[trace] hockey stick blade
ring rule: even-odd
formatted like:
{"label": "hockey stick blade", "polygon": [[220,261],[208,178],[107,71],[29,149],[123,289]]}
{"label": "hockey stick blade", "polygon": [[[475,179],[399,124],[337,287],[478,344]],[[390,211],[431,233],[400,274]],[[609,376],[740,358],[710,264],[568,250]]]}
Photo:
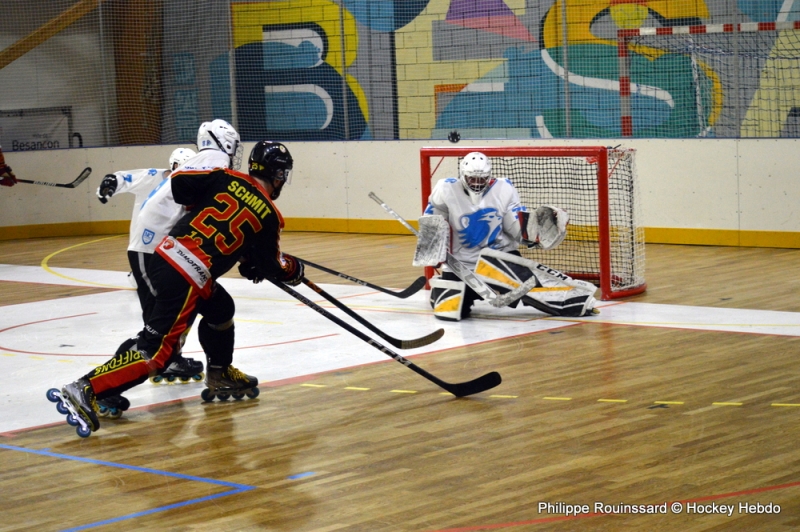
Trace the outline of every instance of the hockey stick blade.
{"label": "hockey stick blade", "polygon": [[303,276],[302,282],[307,286],[338,308],[394,346],[401,349],[411,349],[431,344],[441,338],[444,334],[444,329],[439,329],[423,337],[410,340],[402,340],[393,337],[381,330],[311,281]]}
{"label": "hockey stick blade", "polygon": [[419,277],[408,287],[400,292],[396,292],[353,277],[348,275],[314,263],[302,258],[294,257],[305,264],[319,270],[339,277],[360,285],[368,287],[399,298],[405,299],[417,292],[424,287],[427,281],[424,276]]}
{"label": "hockey stick blade", "polygon": [[29,180],[21,179],[17,179],[17,182],[22,183],[40,185],[55,187],[66,188],[75,188],[79,185],[89,177],[92,171],[91,167],[86,167],[73,182],[65,184]]}
{"label": "hockey stick blade", "polygon": [[419,375],[436,384],[457,397],[463,397],[484,391],[501,384],[501,378],[498,372],[492,372],[476,379],[463,383],[448,383],[429,373],[405,358],[386,347],[327,311],[290,287],[276,280],[267,278],[271,283],[324,317],[338,325],[357,337],[410,369]]}

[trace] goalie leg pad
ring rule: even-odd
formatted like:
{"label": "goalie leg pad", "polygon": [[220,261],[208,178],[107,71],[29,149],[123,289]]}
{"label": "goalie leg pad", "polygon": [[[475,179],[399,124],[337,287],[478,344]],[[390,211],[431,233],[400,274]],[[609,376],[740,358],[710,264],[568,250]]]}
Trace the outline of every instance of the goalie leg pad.
{"label": "goalie leg pad", "polygon": [[466,284],[461,281],[444,280],[440,278],[432,278],[430,281],[431,290],[430,295],[430,303],[436,318],[448,321],[458,321],[467,316],[462,316],[466,289]]}
{"label": "goalie leg pad", "polygon": [[554,316],[571,317],[589,316],[595,313],[596,299],[591,295],[587,295],[584,291],[577,289],[557,292],[553,291],[539,291],[542,289],[534,289],[521,299],[524,305],[533,307]]}

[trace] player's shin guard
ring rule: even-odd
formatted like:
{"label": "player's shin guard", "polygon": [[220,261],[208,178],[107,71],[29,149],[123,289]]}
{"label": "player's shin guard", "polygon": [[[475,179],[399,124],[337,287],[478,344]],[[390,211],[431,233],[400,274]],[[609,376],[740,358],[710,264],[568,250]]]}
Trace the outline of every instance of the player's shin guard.
{"label": "player's shin guard", "polygon": [[430,303],[436,318],[448,321],[458,321],[462,319],[462,310],[464,303],[464,299],[466,286],[464,282],[443,280],[439,278],[432,278],[430,281],[431,290],[430,295]]}
{"label": "player's shin guard", "polygon": [[233,318],[222,324],[211,324],[203,317],[198,326],[198,339],[207,357],[209,368],[214,367],[219,368],[229,366],[232,362],[234,343],[234,325]]}

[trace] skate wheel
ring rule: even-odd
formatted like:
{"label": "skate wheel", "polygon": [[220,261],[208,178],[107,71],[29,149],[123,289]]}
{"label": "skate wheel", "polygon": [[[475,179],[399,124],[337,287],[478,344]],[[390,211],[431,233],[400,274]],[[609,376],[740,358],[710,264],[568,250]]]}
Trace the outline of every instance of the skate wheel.
{"label": "skate wheel", "polygon": [[191,381],[191,377],[180,377],[181,384],[182,383],[188,383]]}
{"label": "skate wheel", "polygon": [[69,414],[69,410],[68,409],[64,404],[63,402],[59,401],[56,405],[56,409],[60,414],[65,415]]}
{"label": "skate wheel", "polygon": [[234,399],[238,401],[243,399],[245,395],[246,394],[239,393],[235,393],[231,395]]}
{"label": "skate wheel", "polygon": [[204,378],[204,373],[199,373],[201,374],[195,375],[191,378],[196,381],[202,381]]}
{"label": "skate wheel", "polygon": [[168,375],[166,378],[167,382],[169,383],[173,383],[176,381],[177,377],[173,375]]}
{"label": "skate wheel", "polygon": [[108,409],[108,410],[107,414],[110,419],[119,419],[122,415],[123,411],[119,409],[115,408],[111,408],[113,409]]}
{"label": "skate wheel", "polygon": [[154,384],[156,384],[160,383],[163,379],[160,375],[155,375],[157,376],[150,377],[150,381]]}
{"label": "skate wheel", "polygon": [[67,414],[66,420],[69,425],[77,427],[79,424],[77,417],[71,413]]}
{"label": "skate wheel", "polygon": [[58,397],[59,391],[55,388],[51,388],[46,392],[46,396],[49,401],[56,403],[56,402],[60,402],[60,400],[59,395]]}
{"label": "skate wheel", "polygon": [[214,394],[209,390],[211,389],[205,388],[201,393],[201,399],[206,402],[212,402],[214,398]]}
{"label": "skate wheel", "polygon": [[254,399],[259,396],[260,392],[259,388],[253,388],[247,392],[246,393],[246,394],[249,398]]}
{"label": "skate wheel", "polygon": [[80,438],[85,438],[91,435],[91,429],[88,427],[77,426],[79,427],[76,427],[76,432]]}
{"label": "skate wheel", "polygon": [[230,397],[231,396],[227,393],[221,393],[217,395],[217,397],[219,400],[220,401],[227,401]]}
{"label": "skate wheel", "polygon": [[104,405],[100,404],[98,406],[98,414],[102,416],[105,416],[109,415],[109,411],[110,409]]}

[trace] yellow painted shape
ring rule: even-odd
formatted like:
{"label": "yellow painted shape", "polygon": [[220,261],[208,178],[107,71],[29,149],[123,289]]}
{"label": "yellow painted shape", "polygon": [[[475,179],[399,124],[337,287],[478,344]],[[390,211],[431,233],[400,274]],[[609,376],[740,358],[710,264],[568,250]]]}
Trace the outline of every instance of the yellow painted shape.
{"label": "yellow painted shape", "polygon": [[448,299],[444,301],[440,304],[435,307],[434,312],[438,313],[441,312],[455,312],[460,308],[461,300],[461,296],[456,296]]}
{"label": "yellow painted shape", "polygon": [[[231,4],[233,27],[233,39],[235,48],[254,42],[263,42],[263,26],[267,25],[307,23],[311,22],[320,26],[326,34],[328,49],[323,61],[329,64],[341,75],[357,59],[358,41],[358,33],[355,19],[349,11],[345,9],[342,14],[344,33],[344,66],[342,59],[342,27],[340,23],[340,9],[338,5],[328,0],[292,0],[283,2],[257,2],[253,3],[237,2]],[[369,122],[369,109],[365,92],[354,77],[347,75],[346,80],[357,100],[367,122]]]}
{"label": "yellow painted shape", "polygon": [[77,244],[58,250],[45,257],[40,264],[43,269],[49,273],[58,277],[69,280],[86,284],[100,287],[117,289],[134,290],[132,287],[123,287],[112,285],[107,285],[74,278],[58,273],[51,269],[48,265],[50,259],[63,252],[86,245],[111,239],[126,235],[116,235]]}
{"label": "yellow painted shape", "polygon": [[391,393],[413,394],[417,393],[416,391],[404,390],[390,390]]}
{"label": "yellow painted shape", "polygon": [[564,397],[543,397],[542,399],[546,400],[561,401],[568,401],[572,400],[572,398]]}
{"label": "yellow painted shape", "polygon": [[788,403],[772,403],[771,406],[778,407],[800,407],[800,404]]}
{"label": "yellow painted shape", "polygon": [[366,391],[370,390],[370,388],[356,387],[346,387],[343,389],[350,390],[362,391]]}
{"label": "yellow painted shape", "polygon": [[308,383],[301,384],[301,386],[305,387],[309,387],[320,388],[327,387],[326,385],[312,384]]}
{"label": "yellow painted shape", "polygon": [[521,284],[510,278],[493,266],[480,259],[476,266],[475,273],[516,288]]}
{"label": "yellow painted shape", "polygon": [[682,405],[685,403],[681,401],[654,401],[654,404],[674,405]]}
{"label": "yellow painted shape", "polygon": [[488,397],[493,398],[518,398],[518,396],[512,395],[491,395]]}
{"label": "yellow painted shape", "polygon": [[12,357],[17,355],[10,353],[2,353],[1,352],[2,356],[5,356]]}
{"label": "yellow painted shape", "polygon": [[717,406],[742,406],[743,404],[744,403],[730,402],[713,402],[712,405]]}
{"label": "yellow painted shape", "polygon": [[598,402],[611,403],[626,403],[627,401],[628,400],[616,399],[598,399]]}

